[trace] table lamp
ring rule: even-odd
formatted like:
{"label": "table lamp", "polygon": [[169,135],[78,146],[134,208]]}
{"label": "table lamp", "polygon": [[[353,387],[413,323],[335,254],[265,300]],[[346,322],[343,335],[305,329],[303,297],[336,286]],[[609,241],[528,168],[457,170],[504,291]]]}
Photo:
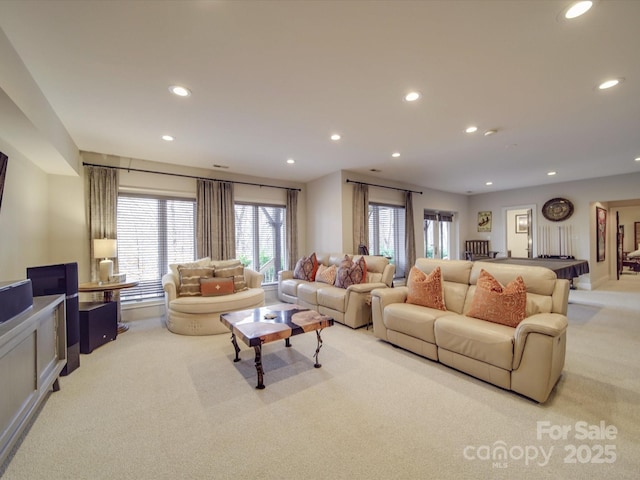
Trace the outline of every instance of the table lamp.
{"label": "table lamp", "polygon": [[108,239],[94,239],[94,258],[101,259],[99,266],[99,277],[100,283],[107,283],[113,274],[113,261],[109,259],[117,256],[117,241],[114,239]]}

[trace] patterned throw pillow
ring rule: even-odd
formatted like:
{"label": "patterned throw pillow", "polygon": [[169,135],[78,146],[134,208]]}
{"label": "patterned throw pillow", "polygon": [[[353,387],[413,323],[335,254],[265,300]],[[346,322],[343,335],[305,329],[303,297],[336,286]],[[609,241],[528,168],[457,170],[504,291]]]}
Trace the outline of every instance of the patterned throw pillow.
{"label": "patterned throw pillow", "polygon": [[309,256],[300,258],[297,263],[294,269],[293,278],[312,282],[315,280],[316,274],[318,268],[318,264],[317,259],[315,252]]}
{"label": "patterned throw pillow", "polygon": [[180,265],[176,268],[178,268],[180,282],[178,292],[178,296],[197,296],[201,295],[200,288],[200,278],[210,278],[214,276],[213,268],[207,267],[191,267]]}
{"label": "patterned throw pillow", "polygon": [[505,287],[504,287],[489,273],[482,269],[478,279],[476,288],[470,309],[467,315],[473,317],[505,325],[512,327],[516,327],[526,316],[526,287],[524,283],[523,278],[519,276]]}
{"label": "patterned throw pillow", "polygon": [[215,267],[214,276],[217,278],[233,278],[234,284],[234,292],[238,292],[248,290],[248,289],[244,275],[244,267],[239,259],[233,261],[227,261],[218,263],[214,262]]}
{"label": "patterned throw pillow", "polygon": [[335,281],[337,273],[337,269],[336,265],[327,266],[320,264],[317,271],[316,276],[316,281],[333,285]]}
{"label": "patterned throw pillow", "polygon": [[202,296],[218,296],[232,294],[234,293],[234,279],[230,277],[224,278],[200,278],[200,287]]}
{"label": "patterned throw pillow", "polygon": [[442,280],[441,268],[438,266],[428,275],[416,267],[411,268],[407,282],[408,292],[406,303],[414,304],[441,310],[446,311],[444,299],[444,290]]}
{"label": "patterned throw pillow", "polygon": [[336,278],[334,285],[341,288],[347,288],[351,285],[363,283],[366,281],[367,273],[366,263],[364,257],[360,257],[356,263],[346,254],[338,268]]}

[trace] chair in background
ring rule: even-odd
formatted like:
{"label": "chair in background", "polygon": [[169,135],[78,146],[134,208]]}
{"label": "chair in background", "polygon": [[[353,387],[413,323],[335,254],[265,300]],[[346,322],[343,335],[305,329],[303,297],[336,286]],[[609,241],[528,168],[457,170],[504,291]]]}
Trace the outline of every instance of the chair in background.
{"label": "chair in background", "polygon": [[465,248],[464,255],[466,260],[472,261],[493,258],[497,256],[498,252],[489,250],[489,240],[466,240],[465,243]]}

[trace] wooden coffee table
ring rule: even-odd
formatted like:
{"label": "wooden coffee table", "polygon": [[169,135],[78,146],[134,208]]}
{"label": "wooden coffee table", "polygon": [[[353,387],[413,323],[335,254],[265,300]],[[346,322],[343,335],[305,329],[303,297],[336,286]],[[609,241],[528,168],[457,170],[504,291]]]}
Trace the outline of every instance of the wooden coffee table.
{"label": "wooden coffee table", "polygon": [[257,389],[263,389],[262,344],[284,339],[286,347],[290,347],[290,337],[308,332],[315,331],[317,336],[317,347],[314,355],[315,361],[314,368],[321,368],[318,357],[322,345],[321,330],[334,324],[334,320],[327,316],[295,304],[279,304],[255,309],[225,313],[220,316],[220,321],[231,330],[231,340],[235,350],[235,357],[234,362],[240,361],[239,355],[240,349],[237,344],[236,337],[240,338],[247,346],[255,348],[255,363],[257,374]]}

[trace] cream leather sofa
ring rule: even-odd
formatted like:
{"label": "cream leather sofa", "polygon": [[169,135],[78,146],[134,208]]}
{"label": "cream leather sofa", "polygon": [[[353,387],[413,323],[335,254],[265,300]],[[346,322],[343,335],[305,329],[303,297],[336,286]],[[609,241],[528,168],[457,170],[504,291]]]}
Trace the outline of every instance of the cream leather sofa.
{"label": "cream leather sofa", "polygon": [[[372,292],[372,310],[374,334],[381,339],[417,354],[442,363],[508,390],[514,391],[539,402],[545,402],[562,372],[565,358],[569,281],[556,278],[554,271],[541,267],[531,267],[459,260],[436,260],[421,258],[416,260],[416,267],[428,274],[440,265],[442,273],[446,311],[406,303],[408,288],[379,289]],[[502,285],[506,285],[519,275],[523,278],[527,291],[526,318],[515,328],[467,316],[481,268],[495,277]]]}
{"label": "cream leather sofa", "polygon": [[[168,330],[174,333],[186,335],[208,335],[229,333],[229,329],[220,322],[220,313],[256,308],[264,306],[265,294],[262,287],[263,275],[248,268],[244,268],[244,279],[248,289],[227,295],[217,296],[178,296],[180,281],[176,265],[170,265],[170,272],[162,276],[162,285],[165,292],[166,321]],[[209,259],[203,259],[194,263],[211,264],[216,262]]]}
{"label": "cream leather sofa", "polygon": [[[371,323],[371,298],[370,294],[372,290],[391,287],[395,270],[395,266],[389,263],[387,258],[379,256],[364,256],[367,267],[367,283],[352,285],[345,289],[324,283],[293,279],[293,270],[281,271],[278,275],[278,297],[282,302],[296,303],[306,308],[312,309],[331,317],[336,321],[352,328],[358,328]],[[327,266],[334,265],[339,266],[345,254],[316,254],[318,263]],[[351,256],[355,262],[359,259],[360,255]]]}

